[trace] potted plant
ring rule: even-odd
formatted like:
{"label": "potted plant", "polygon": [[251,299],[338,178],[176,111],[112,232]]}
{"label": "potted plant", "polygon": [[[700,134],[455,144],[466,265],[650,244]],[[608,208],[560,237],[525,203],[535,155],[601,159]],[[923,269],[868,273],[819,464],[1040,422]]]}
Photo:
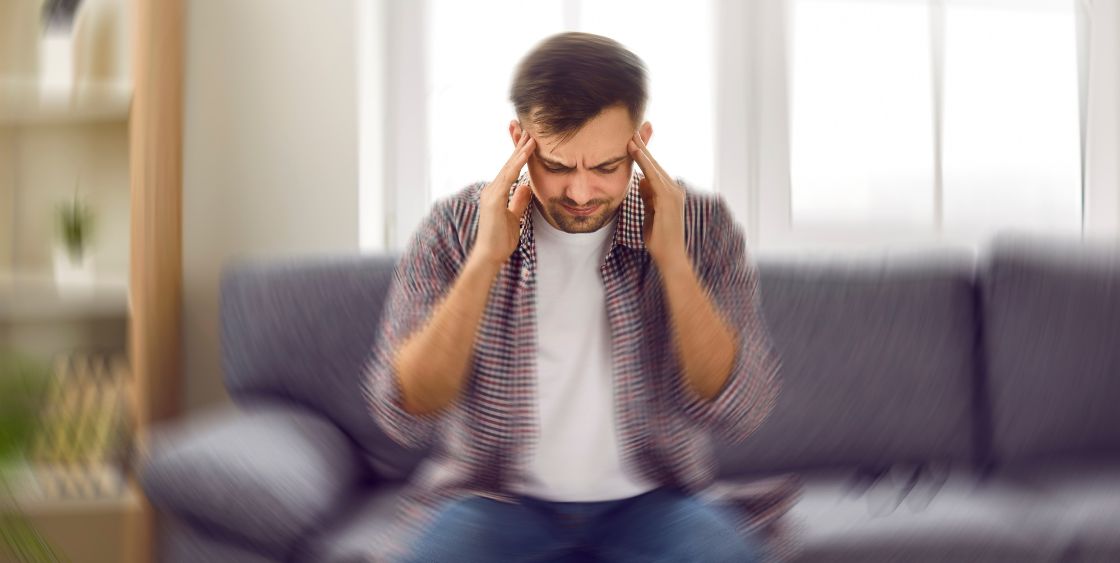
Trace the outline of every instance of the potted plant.
{"label": "potted plant", "polygon": [[58,205],[56,211],[56,222],[59,238],[54,250],[55,279],[59,286],[92,285],[94,264],[90,247],[94,218],[93,212],[89,205],[83,201],[75,190],[73,200]]}
{"label": "potted plant", "polygon": [[54,562],[62,560],[21,511],[17,497],[26,456],[39,425],[39,420],[50,369],[42,363],[12,352],[0,350],[0,560],[12,560],[22,563]]}

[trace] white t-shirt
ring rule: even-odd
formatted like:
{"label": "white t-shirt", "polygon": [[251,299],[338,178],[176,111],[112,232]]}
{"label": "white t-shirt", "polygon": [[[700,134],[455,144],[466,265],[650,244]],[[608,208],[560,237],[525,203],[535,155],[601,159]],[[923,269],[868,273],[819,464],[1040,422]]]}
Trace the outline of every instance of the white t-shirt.
{"label": "white t-shirt", "polygon": [[523,494],[552,501],[587,502],[628,498],[652,490],[654,486],[624,471],[615,414],[611,338],[606,309],[605,292],[600,271],[614,231],[614,222],[594,232],[573,234],[556,229],[534,208],[532,217],[537,259],[536,315],[537,319],[537,390],[538,438],[527,466],[526,479],[521,488]]}

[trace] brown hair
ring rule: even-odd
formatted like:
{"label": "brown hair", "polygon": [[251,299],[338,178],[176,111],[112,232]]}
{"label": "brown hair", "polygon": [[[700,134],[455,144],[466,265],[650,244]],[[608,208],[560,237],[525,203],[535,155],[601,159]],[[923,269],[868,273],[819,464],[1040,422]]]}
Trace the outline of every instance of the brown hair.
{"label": "brown hair", "polygon": [[613,39],[588,33],[571,32],[554,35],[544,40],[522,59],[516,70],[509,95],[519,119],[537,125],[544,136],[556,135],[563,141],[571,137],[588,121],[610,106],[622,104],[636,124],[643,116],[647,99],[647,79],[645,66],[641,59]]}

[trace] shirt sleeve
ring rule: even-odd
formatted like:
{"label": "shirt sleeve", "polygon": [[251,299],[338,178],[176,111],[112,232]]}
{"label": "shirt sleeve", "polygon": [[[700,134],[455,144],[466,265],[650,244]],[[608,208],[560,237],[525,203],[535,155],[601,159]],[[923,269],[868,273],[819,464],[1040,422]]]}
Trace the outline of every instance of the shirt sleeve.
{"label": "shirt sleeve", "polygon": [[761,311],[757,269],[748,259],[743,231],[735,222],[722,197],[717,196],[712,200],[701,205],[710,206],[702,248],[696,249],[698,278],[712,300],[713,306],[737,336],[737,347],[730,374],[717,395],[710,399],[703,398],[688,386],[682,377],[678,378],[678,396],[682,398],[684,412],[693,420],[731,442],[741,442],[758,428],[773,409],[781,386],[780,370],[781,362],[774,349]]}
{"label": "shirt sleeve", "polygon": [[373,353],[365,369],[363,385],[367,404],[375,420],[388,436],[405,447],[422,448],[430,443],[442,421],[444,412],[418,415],[405,411],[402,406],[400,385],[393,361],[396,350],[418,329],[426,322],[436,306],[451,288],[457,274],[455,255],[459,247],[451,219],[441,202],[437,204],[416,231],[399,261],[389,288]]}

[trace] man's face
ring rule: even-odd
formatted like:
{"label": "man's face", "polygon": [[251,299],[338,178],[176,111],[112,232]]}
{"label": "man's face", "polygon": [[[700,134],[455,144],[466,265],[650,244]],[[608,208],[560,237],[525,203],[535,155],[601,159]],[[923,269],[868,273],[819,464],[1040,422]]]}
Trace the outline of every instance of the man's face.
{"label": "man's face", "polygon": [[[533,194],[541,204],[541,213],[552,226],[569,233],[585,233],[597,231],[613,219],[627,193],[633,162],[627,151],[627,144],[634,131],[633,122],[628,111],[623,106],[615,106],[605,110],[590,120],[574,135],[562,143],[557,138],[541,136],[532,124],[527,131],[537,142],[537,150],[528,160],[529,175]],[[522,132],[517,120],[510,123],[511,136],[516,144]],[[640,129],[644,140],[648,141],[653,129],[647,121]]]}

